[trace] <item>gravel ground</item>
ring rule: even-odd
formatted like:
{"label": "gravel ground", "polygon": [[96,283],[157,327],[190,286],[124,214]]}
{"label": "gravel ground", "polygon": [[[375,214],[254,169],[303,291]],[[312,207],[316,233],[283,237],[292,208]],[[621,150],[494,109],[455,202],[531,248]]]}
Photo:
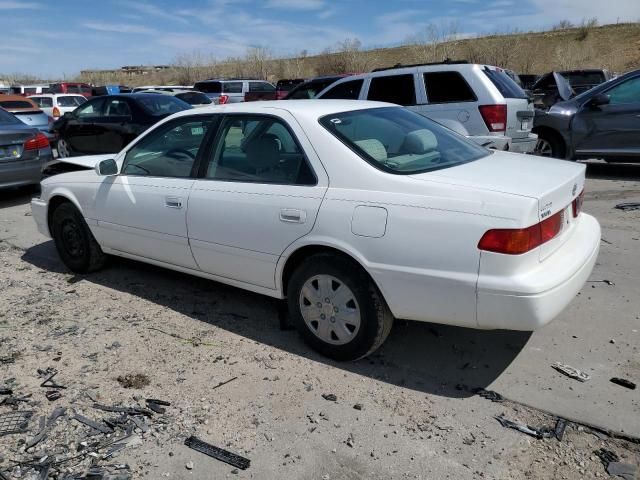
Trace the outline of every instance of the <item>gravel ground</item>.
{"label": "gravel ground", "polygon": [[[554,428],[557,418],[511,401],[493,402],[472,393],[475,387],[486,387],[519,353],[530,337],[517,332],[479,332],[435,325],[397,322],[386,346],[368,359],[346,364],[333,363],[309,351],[294,332],[279,330],[278,302],[226,286],[134,262],[114,259],[108,269],[85,277],[69,274],[58,260],[49,241],[24,251],[9,240],[0,242],[0,386],[9,386],[17,397],[31,395],[18,408],[35,412],[26,432],[0,437],[0,471],[10,478],[37,478],[30,466],[14,467],[17,462],[53,463],[49,478],[83,478],[90,464],[111,465],[110,470],[136,478],[212,479],[216,478],[385,479],[407,478],[572,479],[609,477],[601,459],[601,448],[614,453],[623,462],[640,465],[640,446],[636,441],[614,438],[584,426],[570,423],[561,442],[554,438],[538,439],[500,425],[495,415],[533,426]],[[126,436],[127,424],[110,434],[100,433],[70,418],[76,413],[98,422],[118,416],[92,407],[96,404],[145,407],[147,397],[170,401],[165,413],[146,418],[147,432],[129,426],[128,444],[108,458],[103,458],[114,445],[105,445]],[[191,435],[251,459],[251,466],[244,471],[197,453],[183,445]],[[49,416],[57,406],[67,409],[37,446],[25,450],[25,445],[39,430],[39,416]],[[57,369],[54,381],[67,387],[59,400],[47,401],[38,370]],[[407,364],[399,352],[416,337],[424,340],[410,358],[424,355],[425,365]],[[0,416],[16,410],[0,404]]]}

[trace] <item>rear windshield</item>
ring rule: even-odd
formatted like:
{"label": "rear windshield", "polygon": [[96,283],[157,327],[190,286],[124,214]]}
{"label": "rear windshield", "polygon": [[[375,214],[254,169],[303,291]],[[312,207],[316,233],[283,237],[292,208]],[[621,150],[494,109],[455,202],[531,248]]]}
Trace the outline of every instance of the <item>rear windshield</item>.
{"label": "rear windshield", "polygon": [[473,161],[489,155],[489,151],[471,142],[421,115],[403,108],[395,107],[382,107],[384,108],[367,109],[327,115],[321,118],[320,122],[323,126],[357,154],[375,167],[390,173],[399,174],[413,174],[448,168]]}
{"label": "rear windshield", "polygon": [[57,98],[57,102],[58,106],[63,107],[75,107],[81,105],[87,101],[86,97],[80,96],[64,96]]}
{"label": "rear windshield", "polygon": [[175,95],[177,96],[175,97],[186,102],[192,105],[211,104],[212,102],[207,96],[200,92],[186,92]]}
{"label": "rear windshield", "polygon": [[332,84],[341,78],[333,78],[325,80],[309,82],[301,85],[295,88],[287,97],[287,99],[312,99],[316,97],[319,92],[323,91],[327,87]]}
{"label": "rear windshield", "polygon": [[175,97],[158,94],[159,95],[153,95],[141,96],[137,98],[137,102],[142,105],[144,109],[148,111],[152,115],[168,115],[192,108],[189,104]]}
{"label": "rear windshield", "polygon": [[300,80],[279,80],[276,85],[277,90],[282,91],[290,91],[296,86],[302,83],[303,83],[304,80],[298,79]]}
{"label": "rear windshield", "polygon": [[220,82],[198,82],[194,85],[194,89],[195,89],[204,93],[221,93],[222,88]]}
{"label": "rear windshield", "polygon": [[0,108],[0,125],[8,125],[21,124],[22,122],[15,117],[15,116],[8,112]]}
{"label": "rear windshield", "polygon": [[528,98],[523,89],[502,70],[497,70],[486,68],[484,68],[484,74],[488,77],[504,98],[509,98],[524,99]]}
{"label": "rear windshield", "polygon": [[8,100],[4,101],[0,101],[0,107],[7,109],[34,109],[37,108],[33,106],[33,104],[27,101],[15,100]]}

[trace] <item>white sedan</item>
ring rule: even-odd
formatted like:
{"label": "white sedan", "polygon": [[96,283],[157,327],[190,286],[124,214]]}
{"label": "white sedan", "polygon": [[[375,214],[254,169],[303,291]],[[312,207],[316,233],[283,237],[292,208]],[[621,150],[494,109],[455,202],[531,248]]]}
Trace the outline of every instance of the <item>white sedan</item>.
{"label": "white sedan", "polygon": [[79,170],[44,179],[41,196],[32,201],[32,212],[40,232],[53,238],[62,260],[72,271],[84,273],[103,267],[108,255],[117,255],[189,273],[288,301],[290,316],[306,341],[323,354],[342,361],[369,355],[384,342],[395,318],[487,329],[535,330],[556,317],[581,289],[595,264],[600,242],[600,226],[593,217],[581,212],[586,166],[558,160],[486,150],[426,118],[395,105],[358,101],[313,100],[245,103],[183,111],[155,125],[118,154],[63,159]]}

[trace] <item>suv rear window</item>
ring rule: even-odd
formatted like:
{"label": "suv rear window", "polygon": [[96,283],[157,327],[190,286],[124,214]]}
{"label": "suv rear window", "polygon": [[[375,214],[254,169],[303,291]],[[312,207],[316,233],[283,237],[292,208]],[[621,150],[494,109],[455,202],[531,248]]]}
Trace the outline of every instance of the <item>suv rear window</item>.
{"label": "suv rear window", "polygon": [[342,82],[336,85],[323,94],[320,98],[325,99],[340,99],[357,100],[359,96],[364,80],[361,79]]}
{"label": "suv rear window", "polygon": [[477,97],[465,79],[459,72],[452,71],[450,72],[440,72],[424,73],[424,79],[428,102],[429,104],[440,103],[469,102],[477,101]]}
{"label": "suv rear window", "polygon": [[394,103],[405,106],[416,105],[416,95],[415,91],[414,78],[413,74],[404,74],[402,75],[396,75],[375,77],[371,79],[368,95],[368,100],[387,102]]}
{"label": "suv rear window", "polygon": [[486,76],[488,77],[504,98],[511,98],[524,99],[528,98],[526,94],[522,88],[507,75],[504,71],[485,68],[483,70]]}
{"label": "suv rear window", "polygon": [[221,82],[211,81],[204,82],[198,82],[194,85],[194,89],[200,91],[204,93],[221,93],[222,89]]}
{"label": "suv rear window", "polygon": [[265,82],[249,82],[249,91],[252,92],[273,92],[276,90],[274,86],[269,83]]}

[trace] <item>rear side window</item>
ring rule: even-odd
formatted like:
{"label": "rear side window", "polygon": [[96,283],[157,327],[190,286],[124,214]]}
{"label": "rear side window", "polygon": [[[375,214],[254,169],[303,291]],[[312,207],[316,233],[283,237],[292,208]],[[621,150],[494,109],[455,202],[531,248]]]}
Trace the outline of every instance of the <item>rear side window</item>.
{"label": "rear side window", "polygon": [[204,93],[221,93],[222,87],[220,82],[197,82],[194,87],[195,89]]}
{"label": "rear side window", "polygon": [[405,106],[416,105],[416,97],[413,74],[402,75],[375,77],[371,79],[368,95],[368,100],[387,102],[393,103]]}
{"label": "rear side window", "polygon": [[231,82],[223,84],[222,85],[222,91],[225,93],[242,93],[243,89],[243,83],[241,82]]}
{"label": "rear side window", "polygon": [[359,96],[364,80],[360,79],[358,80],[347,81],[336,85],[322,95],[321,99],[348,99],[357,100]]}
{"label": "rear side window", "polygon": [[48,97],[31,97],[31,100],[35,102],[40,108],[45,108],[54,106],[53,105],[53,99]]}
{"label": "rear side window", "polygon": [[507,75],[504,71],[485,68],[483,73],[488,77],[504,98],[509,98],[526,99],[527,96],[523,89]]}
{"label": "rear side window", "polygon": [[459,72],[452,71],[450,72],[440,72],[424,73],[424,79],[428,102],[432,104],[437,103],[471,102],[477,101],[477,97],[465,79]]}
{"label": "rear side window", "polygon": [[276,88],[272,85],[266,82],[249,82],[249,91],[252,92],[274,92]]}
{"label": "rear side window", "polygon": [[75,107],[80,105],[86,102],[86,98],[81,96],[64,96],[57,98],[57,102],[58,106],[63,107]]}

